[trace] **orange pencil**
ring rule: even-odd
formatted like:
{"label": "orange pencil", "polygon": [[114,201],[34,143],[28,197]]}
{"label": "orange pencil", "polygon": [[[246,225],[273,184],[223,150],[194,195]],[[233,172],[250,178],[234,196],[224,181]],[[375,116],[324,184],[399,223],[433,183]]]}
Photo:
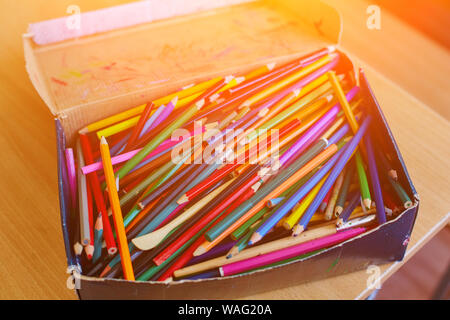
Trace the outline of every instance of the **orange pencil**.
{"label": "orange pencil", "polygon": [[124,278],[127,280],[135,280],[127,239],[124,226],[122,214],[116,185],[116,181],[111,160],[109,148],[108,144],[105,138],[102,135],[100,146],[101,155],[102,159],[105,178],[108,189],[108,193],[113,213],[114,223],[116,231],[117,239],[119,245],[119,249]]}
{"label": "orange pencil", "polygon": [[130,137],[127,142],[126,145],[125,150],[124,148],[123,153],[130,151],[135,143],[145,124],[145,123],[150,116],[152,110],[154,106],[154,104],[152,103],[148,103],[145,108],[140,117],[136,125],[131,133]]}

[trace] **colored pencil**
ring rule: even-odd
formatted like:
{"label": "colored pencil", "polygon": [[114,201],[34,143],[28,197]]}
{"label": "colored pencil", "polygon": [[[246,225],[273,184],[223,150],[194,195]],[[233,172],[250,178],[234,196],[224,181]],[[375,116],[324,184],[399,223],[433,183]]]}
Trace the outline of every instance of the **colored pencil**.
{"label": "colored pencil", "polygon": [[[86,177],[82,174],[80,169],[78,175],[78,202],[80,225],[80,240],[82,245],[86,246],[90,243],[91,239],[90,235],[89,214],[88,200],[87,189],[87,184]],[[84,166],[84,158],[79,140],[78,139],[76,148],[77,154],[77,161],[80,167]]]}
{"label": "colored pencil", "polygon": [[[103,236],[105,240],[109,254],[112,255],[117,252],[117,247],[114,239],[113,234],[106,207],[103,195],[101,189],[97,174],[94,172],[86,176],[90,183],[94,198],[97,210],[102,214],[103,224]],[[92,154],[91,147],[87,136],[83,134],[80,134],[80,142],[87,165],[93,163],[93,159]]]}
{"label": "colored pencil", "polygon": [[366,228],[354,228],[356,229],[351,229],[330,235],[293,246],[268,253],[255,257],[222,266],[219,269],[221,276],[230,276],[250,269],[255,268],[279,261],[301,255],[313,251],[332,246],[355,237],[366,231]]}
{"label": "colored pencil", "polygon": [[306,231],[301,235],[295,238],[290,236],[256,246],[249,247],[242,251],[240,254],[227,259],[226,255],[212,259],[193,265],[191,265],[175,271],[173,275],[177,278],[183,277],[219,267],[231,263],[244,260],[278,250],[291,247],[315,239],[334,234],[336,233],[336,227],[332,225],[329,225],[324,227],[314,228]]}
{"label": "colored pencil", "polygon": [[327,176],[325,176],[320,180],[312,190],[310,190],[306,197],[293,208],[292,212],[289,216],[284,219],[283,226],[288,230],[292,229],[294,225],[295,225],[311,203],[324,183]]}
{"label": "colored pencil", "polygon": [[70,197],[70,201],[72,209],[76,209],[77,191],[77,180],[74,155],[72,148],[66,148],[65,151],[65,156],[67,172],[68,179],[69,183]]}
{"label": "colored pencil", "polygon": [[94,234],[94,213],[93,202],[90,184],[86,182],[86,189],[88,208],[88,217],[90,237],[90,242],[84,247],[86,254],[87,259],[91,261],[94,251],[94,241],[95,243]]}
{"label": "colored pencil", "polygon": [[386,216],[383,198],[382,193],[381,186],[378,173],[377,164],[375,157],[375,153],[371,137],[368,133],[364,138],[364,141],[367,155],[369,170],[370,177],[372,189],[375,200],[376,206],[377,211],[376,212],[378,223],[382,224],[386,222]]}
{"label": "colored pencil", "polygon": [[103,136],[100,143],[100,148],[103,164],[103,168],[108,189],[109,198],[113,213],[114,223],[118,241],[124,278],[127,280],[135,280],[128,245],[127,239],[123,223],[122,213],[116,187],[116,182],[110,156],[109,148],[106,140]]}
{"label": "colored pencil", "polygon": [[343,183],[345,172],[345,167],[342,172],[339,175],[332,189],[332,193],[325,212],[325,219],[330,221],[333,216],[335,205],[340,191]]}
{"label": "colored pencil", "polygon": [[93,263],[95,263],[100,259],[102,252],[102,246],[103,226],[101,214],[102,213],[99,213],[96,220],[95,224],[94,237],[95,238],[94,243],[94,249],[93,258],[92,256]]}
{"label": "colored pencil", "polygon": [[377,154],[377,159],[379,159],[381,163],[382,168],[386,171],[391,178],[397,181],[398,180],[398,176],[397,172],[392,166],[387,159],[385,154],[383,153],[385,152],[378,151]]}
{"label": "colored pencil", "polygon": [[351,181],[352,181],[354,174],[354,168],[353,161],[347,165],[345,172],[344,180],[341,187],[338,198],[337,198],[334,212],[334,216],[337,217],[340,215],[344,207],[347,197]]}
{"label": "colored pencil", "polygon": [[241,105],[241,107],[250,107],[259,101],[263,99],[281,89],[285,86],[305,76],[323,66],[331,62],[333,58],[331,55],[326,55],[313,63],[283,78],[279,81],[264,89],[245,100]]}
{"label": "colored pencil", "polygon": [[336,225],[340,227],[341,226],[346,222],[354,210],[360,202],[361,195],[359,191],[355,191],[354,193],[350,195],[348,204],[347,205],[339,216],[337,220]]}
{"label": "colored pencil", "polygon": [[[342,107],[346,117],[354,134],[358,131],[359,125],[350,107],[348,100],[345,96],[344,92],[334,71],[328,72],[329,79],[333,87],[335,93]],[[367,176],[364,167],[361,155],[360,155],[358,150],[355,156],[358,175],[361,190],[361,194],[363,198],[363,202],[367,209],[370,209],[371,201],[370,191],[368,185]]]}
{"label": "colored pencil", "polygon": [[130,151],[140,134],[154,107],[154,103],[147,103],[147,104],[140,116],[138,121],[136,125],[133,129],[130,134],[130,136],[124,148],[124,152]]}
{"label": "colored pencil", "polygon": [[410,208],[413,204],[410,198],[407,193],[404,189],[399,182],[393,179],[389,176],[388,177],[389,183],[390,183],[396,194],[402,203],[404,208],[406,209]]}
{"label": "colored pencil", "polygon": [[329,176],[322,187],[314,200],[308,208],[300,220],[299,224],[294,228],[294,234],[299,234],[305,230],[309,221],[318,208],[323,199],[336,180],[338,176],[356,149],[363,136],[367,129],[369,125],[371,120],[371,116],[367,115],[359,129],[352,139],[348,143],[344,151],[331,172]]}
{"label": "colored pencil", "polygon": [[[81,130],[83,134],[84,133],[92,132],[129,118],[141,114],[147,104],[144,104],[139,106],[114,115],[103,119],[96,122],[92,123]],[[154,105],[158,106],[169,103],[174,97],[185,98],[197,94],[213,85],[222,79],[220,76],[215,78],[211,79],[170,94],[166,96],[153,101]],[[178,105],[179,108],[183,105]]]}
{"label": "colored pencil", "polygon": [[326,209],[327,208],[328,202],[331,196],[332,190],[330,190],[325,197],[319,208],[320,212],[324,213]]}

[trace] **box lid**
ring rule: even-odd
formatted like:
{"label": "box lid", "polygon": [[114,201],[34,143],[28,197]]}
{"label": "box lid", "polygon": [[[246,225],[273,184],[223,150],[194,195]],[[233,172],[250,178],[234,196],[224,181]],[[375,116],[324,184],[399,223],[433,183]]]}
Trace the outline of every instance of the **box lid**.
{"label": "box lid", "polygon": [[220,75],[242,72],[269,62],[284,61],[327,45],[338,44],[342,28],[340,16],[336,10],[320,1],[292,0],[263,0],[259,1],[239,0],[200,0],[190,1],[168,0],[139,1],[140,2],[84,13],[79,16],[80,29],[70,30],[67,17],[31,24],[28,33],[23,36],[27,69],[35,87],[53,114],[61,118],[74,117],[79,127],[89,122],[146,102],[150,99],[177,89],[187,84]]}

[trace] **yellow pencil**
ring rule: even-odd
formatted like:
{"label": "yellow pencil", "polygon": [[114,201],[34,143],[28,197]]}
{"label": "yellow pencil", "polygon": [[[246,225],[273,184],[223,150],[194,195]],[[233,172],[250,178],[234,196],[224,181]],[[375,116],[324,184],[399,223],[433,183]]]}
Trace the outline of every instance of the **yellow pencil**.
{"label": "yellow pencil", "polygon": [[[184,98],[188,97],[205,90],[215,83],[221,80],[223,77],[217,77],[200,83],[196,85],[186,87],[183,89],[153,101],[154,106],[158,106],[169,103],[173,98],[177,96],[180,100]],[[140,114],[145,109],[145,104],[138,106],[133,108],[104,119],[95,122],[90,124],[81,130],[85,133],[96,131],[118,122]]]}
{"label": "yellow pencil", "polygon": [[[136,125],[139,120],[140,116],[137,116],[117,123],[101,130],[97,131],[97,135],[99,139],[103,136],[108,137],[115,134],[123,131],[132,127]],[[194,100],[204,92],[196,93],[192,95],[177,101],[175,104],[174,110],[180,108],[188,104]],[[176,101],[177,99],[175,96],[171,101]],[[151,116],[155,111],[152,111],[150,115]]]}
{"label": "yellow pencil", "polygon": [[285,218],[283,226],[288,230],[292,229],[294,225],[295,225],[314,199],[328,176],[327,174],[308,194],[298,205],[292,212],[289,216]]}
{"label": "yellow pencil", "polygon": [[288,76],[264,89],[252,96],[242,103],[240,108],[245,107],[249,107],[274,93],[287,85],[288,85],[323,66],[331,61],[332,59],[331,55],[326,55],[313,63]]}
{"label": "yellow pencil", "polygon": [[[342,108],[352,130],[355,134],[359,128],[358,124],[343,90],[336,75],[335,71],[328,71],[327,74]],[[365,154],[364,146],[361,142],[358,149],[356,149],[356,163],[362,198],[363,198],[363,202],[367,209],[370,209],[371,205],[371,197],[367,177],[362,159],[359,152],[360,148]]]}
{"label": "yellow pencil", "polygon": [[135,280],[127,239],[124,226],[120,204],[116,186],[115,178],[108,144],[105,138],[102,136],[100,144],[100,149],[103,165],[105,178],[107,185],[109,198],[113,213],[113,217],[121,259],[124,278],[127,280]]}

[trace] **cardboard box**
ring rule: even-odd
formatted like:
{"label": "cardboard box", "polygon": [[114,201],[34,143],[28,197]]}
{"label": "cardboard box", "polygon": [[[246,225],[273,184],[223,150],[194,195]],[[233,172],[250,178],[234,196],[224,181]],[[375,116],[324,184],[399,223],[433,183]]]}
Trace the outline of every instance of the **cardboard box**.
{"label": "cardboard box", "polygon": [[[336,10],[319,1],[274,0],[246,1],[235,0],[182,2],[178,0],[139,2],[81,15],[80,22],[88,25],[80,30],[54,35],[55,25],[64,27],[67,17],[31,25],[29,33],[24,35],[24,45],[27,68],[34,86],[55,116],[57,136],[59,189],[61,218],[69,271],[79,280],[78,296],[82,299],[230,299],[285,287],[363,269],[372,264],[381,264],[402,259],[418,212],[419,199],[388,125],[363,72],[357,72],[348,56],[342,50],[338,68],[349,71],[360,85],[365,111],[372,114],[378,133],[385,138],[386,148],[396,156],[395,163],[400,181],[413,201],[414,205],[392,220],[355,238],[330,248],[303,260],[243,275],[205,280],[187,280],[168,283],[152,282],[133,282],[117,279],[102,279],[84,276],[73,254],[71,213],[65,204],[69,201],[63,152],[67,145],[73,145],[75,135],[79,129],[92,122],[164,95],[188,84],[217,76],[244,72],[269,62],[282,63],[330,44],[338,44],[343,23]],[[125,12],[128,19],[113,19]],[[49,39],[63,40],[55,43],[44,43]]]}

